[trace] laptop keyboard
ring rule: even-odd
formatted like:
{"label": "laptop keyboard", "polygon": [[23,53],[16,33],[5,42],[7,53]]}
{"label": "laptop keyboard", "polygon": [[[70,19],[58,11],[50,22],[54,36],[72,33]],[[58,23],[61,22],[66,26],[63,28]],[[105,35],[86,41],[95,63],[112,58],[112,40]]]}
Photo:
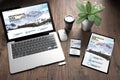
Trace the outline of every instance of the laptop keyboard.
{"label": "laptop keyboard", "polygon": [[21,57],[28,55],[30,55],[36,53],[45,51],[57,48],[57,45],[53,34],[49,35],[48,35],[35,38],[22,41],[18,42],[17,41],[14,45],[13,43],[12,46],[13,59]]}

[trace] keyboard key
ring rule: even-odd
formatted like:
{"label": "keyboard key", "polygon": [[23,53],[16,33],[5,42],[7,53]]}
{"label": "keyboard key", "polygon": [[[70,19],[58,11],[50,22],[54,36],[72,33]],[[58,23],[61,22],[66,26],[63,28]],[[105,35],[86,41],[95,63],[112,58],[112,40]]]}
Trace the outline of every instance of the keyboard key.
{"label": "keyboard key", "polygon": [[43,36],[31,39],[26,40],[19,42],[15,42],[17,43],[12,44],[12,47],[13,59],[18,58],[24,56],[31,55],[36,53],[45,51],[57,48],[57,45],[55,40],[54,35],[45,35],[47,36]]}

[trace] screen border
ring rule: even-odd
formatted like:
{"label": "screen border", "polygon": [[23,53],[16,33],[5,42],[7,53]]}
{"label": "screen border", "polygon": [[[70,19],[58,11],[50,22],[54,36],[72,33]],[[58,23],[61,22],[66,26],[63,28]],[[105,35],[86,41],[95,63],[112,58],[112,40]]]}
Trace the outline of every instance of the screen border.
{"label": "screen border", "polygon": [[[4,30],[7,41],[7,42],[14,41],[19,41],[27,39],[32,38],[39,36],[45,35],[50,33],[51,32],[55,31],[55,28],[52,15],[49,3],[47,1],[45,2],[44,2],[37,4],[23,7],[17,7],[6,9],[0,11],[1,18]],[[8,38],[7,32],[6,28],[5,23],[2,12],[11,10],[23,8],[37,5],[39,5],[44,4],[47,3],[49,12],[50,15],[53,28],[53,30],[47,31],[45,32],[37,33],[30,35],[25,36],[17,38],[11,39]]]}

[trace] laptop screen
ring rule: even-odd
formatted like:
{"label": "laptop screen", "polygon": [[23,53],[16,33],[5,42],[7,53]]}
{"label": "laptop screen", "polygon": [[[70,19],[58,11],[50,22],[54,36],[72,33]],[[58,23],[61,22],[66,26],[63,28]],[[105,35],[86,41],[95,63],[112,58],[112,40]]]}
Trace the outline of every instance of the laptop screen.
{"label": "laptop screen", "polygon": [[5,26],[5,27],[7,34],[8,40],[9,40],[22,37],[35,34],[44,32],[53,30],[53,27],[51,18],[49,10],[48,3],[43,3],[41,4],[32,6],[21,8],[15,9],[4,11],[2,13],[3,18]]}

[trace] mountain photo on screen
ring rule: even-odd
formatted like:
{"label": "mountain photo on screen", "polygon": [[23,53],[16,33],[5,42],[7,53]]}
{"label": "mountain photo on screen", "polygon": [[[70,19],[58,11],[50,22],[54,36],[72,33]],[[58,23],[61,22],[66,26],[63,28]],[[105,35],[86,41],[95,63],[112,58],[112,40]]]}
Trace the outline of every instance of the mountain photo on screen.
{"label": "mountain photo on screen", "polygon": [[113,50],[114,44],[114,39],[113,39],[103,36],[95,34],[92,34],[92,35],[89,42],[87,49],[89,52],[89,50],[97,52],[103,54],[110,56],[111,56]]}
{"label": "mountain photo on screen", "polygon": [[1,14],[3,14],[3,18],[5,22],[6,29],[8,34],[8,37],[9,39],[16,38],[23,36],[25,36],[38,33],[46,31],[53,30],[52,23],[48,7],[49,6],[45,3],[41,5],[38,5],[27,7],[22,8],[18,9],[11,10],[7,11],[5,11]]}

